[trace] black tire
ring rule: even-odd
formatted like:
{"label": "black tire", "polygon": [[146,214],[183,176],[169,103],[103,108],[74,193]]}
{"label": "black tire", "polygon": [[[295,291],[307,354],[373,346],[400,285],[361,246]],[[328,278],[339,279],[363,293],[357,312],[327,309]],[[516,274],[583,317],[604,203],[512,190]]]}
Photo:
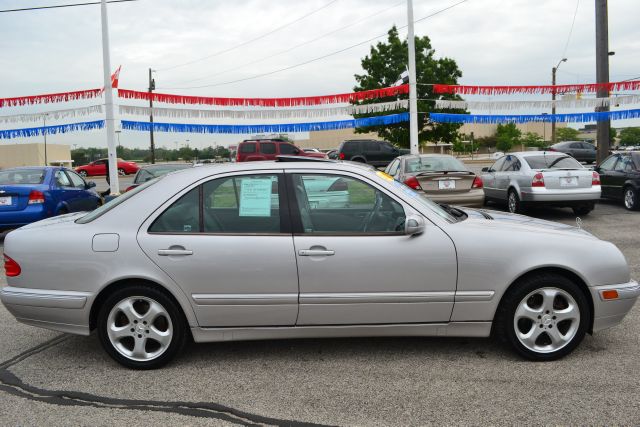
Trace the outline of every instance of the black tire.
{"label": "black tire", "polygon": [[593,210],[595,206],[592,204],[588,205],[578,206],[572,208],[575,215],[587,215]]}
{"label": "black tire", "polygon": [[[97,317],[97,331],[102,346],[109,356],[122,365],[128,368],[143,370],[156,369],[165,365],[181,352],[187,340],[188,334],[187,323],[181,309],[173,299],[163,292],[147,285],[142,284],[126,286],[109,295],[100,308]],[[170,342],[164,352],[152,359],[144,361],[134,360],[122,354],[112,343],[107,330],[109,316],[113,308],[122,301],[132,297],[138,297],[150,299],[162,306],[169,317],[173,331]],[[135,340],[135,336],[130,339]]]}
{"label": "black tire", "polygon": [[87,177],[88,175],[88,173],[84,170],[82,170],[78,173],[83,177]]}
{"label": "black tire", "polygon": [[58,210],[57,215],[61,215],[68,214],[69,212],[69,210],[65,207],[63,207]]}
{"label": "black tire", "polygon": [[119,176],[125,176],[127,175],[125,170],[121,168],[120,167],[117,171]]}
{"label": "black tire", "polygon": [[361,163],[366,163],[366,160],[365,159],[360,157],[355,157],[357,158],[354,158],[350,161]]}
{"label": "black tire", "polygon": [[640,210],[640,199],[639,201],[640,194],[637,190],[630,186],[623,187],[623,203],[626,209],[633,211]]}
{"label": "black tire", "polygon": [[507,208],[510,213],[522,214],[524,210],[522,203],[517,193],[514,189],[509,189],[508,193],[507,204]]}
{"label": "black tire", "polygon": [[[510,287],[503,297],[495,317],[493,331],[495,336],[511,346],[514,351],[524,358],[535,361],[548,361],[560,359],[573,351],[583,339],[591,320],[590,307],[587,298],[578,285],[564,276],[552,273],[540,273],[531,275],[520,280]],[[529,295],[544,288],[562,290],[572,297],[579,311],[579,321],[576,329],[569,341],[555,351],[534,351],[524,345],[517,336],[516,328],[521,326],[519,322],[516,327],[515,319],[516,311],[521,303],[528,297],[527,302],[536,295],[529,297]],[[531,322],[533,330],[540,326],[543,330],[539,337],[544,340],[545,328],[551,331],[554,325],[559,332],[564,326],[562,322],[556,323],[550,317],[547,310],[547,318],[541,321],[540,325]],[[544,321],[549,321],[551,326],[543,325]],[[545,336],[551,342],[550,335]],[[555,309],[556,300],[554,299],[553,304]],[[569,330],[563,334],[569,334]]]}

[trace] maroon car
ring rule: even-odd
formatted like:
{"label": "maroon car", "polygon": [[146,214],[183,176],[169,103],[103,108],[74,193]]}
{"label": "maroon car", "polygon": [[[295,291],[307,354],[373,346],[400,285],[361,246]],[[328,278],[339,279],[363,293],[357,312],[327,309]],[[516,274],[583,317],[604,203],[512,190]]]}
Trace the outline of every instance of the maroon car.
{"label": "maroon car", "polygon": [[254,139],[241,142],[238,146],[236,156],[236,161],[241,162],[267,160],[275,160],[277,156],[282,155],[322,158],[327,158],[325,153],[311,152],[306,152],[289,142],[281,139]]}

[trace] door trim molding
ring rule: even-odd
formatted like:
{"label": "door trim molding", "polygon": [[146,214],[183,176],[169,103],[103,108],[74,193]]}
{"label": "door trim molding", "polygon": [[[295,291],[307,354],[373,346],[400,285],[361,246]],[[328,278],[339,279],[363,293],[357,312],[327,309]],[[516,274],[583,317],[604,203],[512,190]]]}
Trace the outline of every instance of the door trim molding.
{"label": "door trim molding", "polygon": [[280,294],[192,294],[191,296],[195,304],[201,306],[224,305],[279,305],[298,304],[298,293],[282,293]]}
{"label": "door trim molding", "polygon": [[376,303],[380,304],[391,303],[414,303],[437,302],[454,302],[455,292],[451,291],[434,291],[430,292],[384,292],[362,293],[300,293],[300,304],[357,304]]}

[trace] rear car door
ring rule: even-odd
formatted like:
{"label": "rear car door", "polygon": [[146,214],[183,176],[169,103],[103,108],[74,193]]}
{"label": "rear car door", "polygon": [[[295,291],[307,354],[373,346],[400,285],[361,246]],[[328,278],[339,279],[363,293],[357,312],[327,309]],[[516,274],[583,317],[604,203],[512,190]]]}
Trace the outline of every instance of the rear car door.
{"label": "rear car door", "polygon": [[260,148],[260,152],[263,156],[265,160],[275,160],[276,156],[276,143],[274,142],[260,142],[259,146]]}
{"label": "rear car door", "polygon": [[[455,249],[450,238],[436,226],[430,226],[426,232],[417,236],[404,235],[404,221],[408,213],[415,213],[412,208],[364,177],[347,172],[311,171],[287,172],[289,188],[293,190],[291,197],[298,202],[292,207],[295,245],[300,289],[300,301],[297,325],[341,325],[449,322],[455,292],[457,272]],[[318,196],[311,183],[332,178],[341,183],[340,191],[333,194],[330,188],[323,190],[325,199],[336,198],[336,202],[319,205],[313,203],[313,199]]]}
{"label": "rear car door", "polygon": [[387,164],[384,159],[385,155],[382,153],[381,144],[377,141],[363,141],[363,150],[368,164],[375,166],[383,166]]}
{"label": "rear car door", "polygon": [[576,160],[581,161],[585,161],[585,157],[584,150],[582,146],[582,143],[578,142],[574,142],[570,144],[569,145],[569,154],[571,154]]}
{"label": "rear car door", "polygon": [[190,186],[171,199],[142,225],[138,234],[139,244],[146,254],[181,287],[190,298],[200,326],[206,327],[259,326],[290,326],[295,324],[298,312],[298,277],[284,183],[281,172],[271,170],[221,175],[197,185]]}

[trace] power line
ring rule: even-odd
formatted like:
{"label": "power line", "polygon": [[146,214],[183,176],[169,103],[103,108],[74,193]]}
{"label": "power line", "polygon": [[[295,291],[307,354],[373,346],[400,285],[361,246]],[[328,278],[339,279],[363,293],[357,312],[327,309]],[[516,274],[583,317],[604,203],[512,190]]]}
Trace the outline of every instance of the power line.
{"label": "power line", "polygon": [[165,71],[190,65],[208,59],[215,57],[234,50],[247,45],[270,35],[279,31],[304,19],[330,6],[339,0],[331,0],[330,2],[304,15],[263,34],[234,46],[200,58],[179,64],[172,66],[156,70],[157,71]]}
{"label": "power line", "polygon": [[[99,0],[94,2],[90,2],[69,4],[46,6],[31,7],[27,8],[10,9],[0,10],[0,13],[16,12],[29,11],[49,9],[64,8],[72,7],[93,5],[97,5],[101,3]],[[137,1],[139,0],[108,0],[107,3],[117,3]]]}
{"label": "power line", "polygon": [[571,38],[574,27],[578,9],[579,8],[580,0],[577,0],[573,18],[567,40],[563,51],[562,58],[566,58],[566,54]]}
{"label": "power line", "polygon": [[[272,55],[263,57],[259,59],[228,69],[201,77],[180,82],[178,84],[188,83],[203,80],[220,75],[243,68],[247,66],[262,62],[266,60],[271,59],[292,51],[303,46],[313,43],[328,36],[349,28],[394,8],[402,4],[405,4],[406,0],[403,0],[393,5],[378,11],[359,20],[355,21],[348,25],[333,30],[317,37],[281,51]],[[170,87],[164,87],[164,89],[174,89]]]}
{"label": "power line", "polygon": [[[174,89],[194,89],[214,87],[236,83],[255,79],[275,74],[281,72],[289,70],[318,61],[362,45],[387,35],[387,33],[384,33],[345,48],[303,62],[279,69],[244,78],[215,84],[198,86],[173,88]],[[460,0],[459,2],[414,21],[414,23],[420,22],[426,19],[430,18],[468,1],[469,0]],[[396,29],[404,29],[409,25],[405,25],[400,27]]]}

